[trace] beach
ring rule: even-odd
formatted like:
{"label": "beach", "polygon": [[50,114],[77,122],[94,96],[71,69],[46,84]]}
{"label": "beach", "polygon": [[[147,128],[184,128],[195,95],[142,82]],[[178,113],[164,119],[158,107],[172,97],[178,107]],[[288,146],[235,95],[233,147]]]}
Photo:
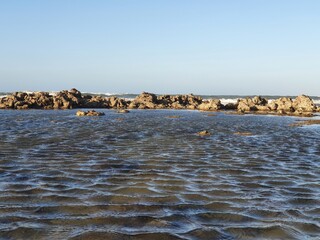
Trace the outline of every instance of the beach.
{"label": "beach", "polygon": [[[167,109],[151,110],[132,109],[126,114],[117,113],[117,109],[98,109],[106,115],[98,117],[76,117],[78,109],[42,111],[31,109],[26,111],[1,110],[0,135],[0,238],[11,239],[193,239],[316,239],[320,234],[319,218],[320,202],[319,145],[315,143],[320,141],[320,129],[318,125],[300,126],[290,126],[299,120],[306,119],[301,117],[250,114],[238,115],[228,114],[224,111],[212,112]],[[202,136],[197,133],[206,129],[210,134]]]}

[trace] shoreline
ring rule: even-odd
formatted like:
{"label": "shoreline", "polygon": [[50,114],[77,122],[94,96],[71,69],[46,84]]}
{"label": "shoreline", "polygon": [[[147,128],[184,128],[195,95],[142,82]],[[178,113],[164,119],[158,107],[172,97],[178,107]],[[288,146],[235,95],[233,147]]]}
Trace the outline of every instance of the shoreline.
{"label": "shoreline", "polygon": [[269,100],[260,96],[239,98],[236,103],[232,103],[222,104],[220,99],[203,99],[202,97],[191,94],[185,95],[157,95],[152,93],[144,92],[133,99],[127,99],[114,96],[108,97],[97,95],[93,95],[83,94],[75,88],[68,90],[64,90],[52,95],[48,92],[15,92],[11,94],[0,98],[0,109],[14,109],[18,110],[35,109],[77,109],[81,108],[86,109],[177,109],[208,111],[214,112],[217,111],[225,111],[234,114],[266,114],[292,116],[312,117],[315,112],[320,112],[320,106],[317,106],[309,96],[301,95],[293,99],[289,97],[282,97],[273,100]]}

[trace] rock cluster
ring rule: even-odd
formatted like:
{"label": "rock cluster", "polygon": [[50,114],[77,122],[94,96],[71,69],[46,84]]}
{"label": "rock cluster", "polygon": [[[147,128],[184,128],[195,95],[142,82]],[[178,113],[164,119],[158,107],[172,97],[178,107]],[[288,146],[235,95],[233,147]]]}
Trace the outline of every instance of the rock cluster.
{"label": "rock cluster", "polygon": [[201,97],[195,96],[193,94],[187,95],[165,95],[155,96],[157,95],[151,93],[143,92],[143,93],[136,97],[133,101],[129,102],[128,108],[132,109],[136,108],[141,109],[197,109],[197,108],[202,102],[203,101]]}
{"label": "rock cluster", "polygon": [[268,102],[268,100],[259,96],[256,96],[252,98],[247,98],[238,100],[238,104],[237,109],[240,112],[244,112],[257,111],[264,112],[281,114],[288,115],[301,115],[308,116],[314,112],[319,110],[313,102],[311,98],[305,95],[301,95],[293,99],[286,97],[282,97],[278,99]]}
{"label": "rock cluster", "polygon": [[121,112],[126,112],[126,109],[187,109],[207,111],[232,110],[237,110],[237,112],[242,114],[252,112],[267,114],[278,114],[308,116],[316,111],[320,111],[320,108],[315,105],[310,97],[302,95],[294,99],[284,97],[271,101],[259,96],[251,97],[240,99],[235,103],[229,103],[225,105],[221,104],[220,99],[203,99],[192,94],[186,95],[156,95],[152,93],[144,92],[139,95],[133,100],[127,100],[116,97],[108,97],[84,95],[78,90],[74,89],[61,91],[54,95],[51,95],[47,92],[36,92],[32,93],[16,92],[0,99],[0,109],[62,109],[85,108],[110,108],[117,109]]}

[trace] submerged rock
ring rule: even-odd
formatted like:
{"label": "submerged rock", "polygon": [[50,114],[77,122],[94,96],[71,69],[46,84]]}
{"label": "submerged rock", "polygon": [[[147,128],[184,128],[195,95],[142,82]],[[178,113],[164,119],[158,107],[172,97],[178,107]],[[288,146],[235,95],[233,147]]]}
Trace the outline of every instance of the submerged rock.
{"label": "submerged rock", "polygon": [[208,131],[206,130],[205,130],[203,131],[201,131],[197,133],[199,136],[208,136],[212,134]]}
{"label": "submerged rock", "polygon": [[106,115],[102,112],[98,112],[94,110],[84,111],[78,110],[80,111],[77,111],[76,115],[79,116],[101,116]]}
{"label": "submerged rock", "polygon": [[118,113],[129,113],[130,111],[126,109],[121,109],[116,112]]}
{"label": "submerged rock", "polygon": [[250,132],[236,132],[233,134],[237,135],[244,136],[250,136],[254,135]]}
{"label": "submerged rock", "polygon": [[299,121],[295,123],[290,124],[290,126],[298,127],[301,126],[309,125],[313,125],[317,124],[318,125],[320,124],[320,120],[318,118],[317,120],[313,120]]}

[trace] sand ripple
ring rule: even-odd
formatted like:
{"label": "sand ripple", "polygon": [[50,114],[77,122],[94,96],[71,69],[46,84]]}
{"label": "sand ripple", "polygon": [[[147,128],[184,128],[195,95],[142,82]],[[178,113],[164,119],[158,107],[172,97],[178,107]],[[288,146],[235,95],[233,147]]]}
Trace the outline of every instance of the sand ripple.
{"label": "sand ripple", "polygon": [[[122,121],[118,121],[119,115],[111,110],[104,110],[106,116],[98,118],[77,118],[74,111],[1,111],[0,136],[0,239],[162,239],[316,239],[320,234],[320,144],[320,127],[309,127],[293,128],[289,126],[297,118],[287,117],[253,116],[247,115],[241,116],[218,113],[213,119],[203,112],[162,110],[142,111],[136,110],[122,116]],[[207,129],[212,135],[201,137],[195,133]],[[250,132],[250,135],[235,135],[234,132]],[[169,118],[176,115],[180,118]]]}

